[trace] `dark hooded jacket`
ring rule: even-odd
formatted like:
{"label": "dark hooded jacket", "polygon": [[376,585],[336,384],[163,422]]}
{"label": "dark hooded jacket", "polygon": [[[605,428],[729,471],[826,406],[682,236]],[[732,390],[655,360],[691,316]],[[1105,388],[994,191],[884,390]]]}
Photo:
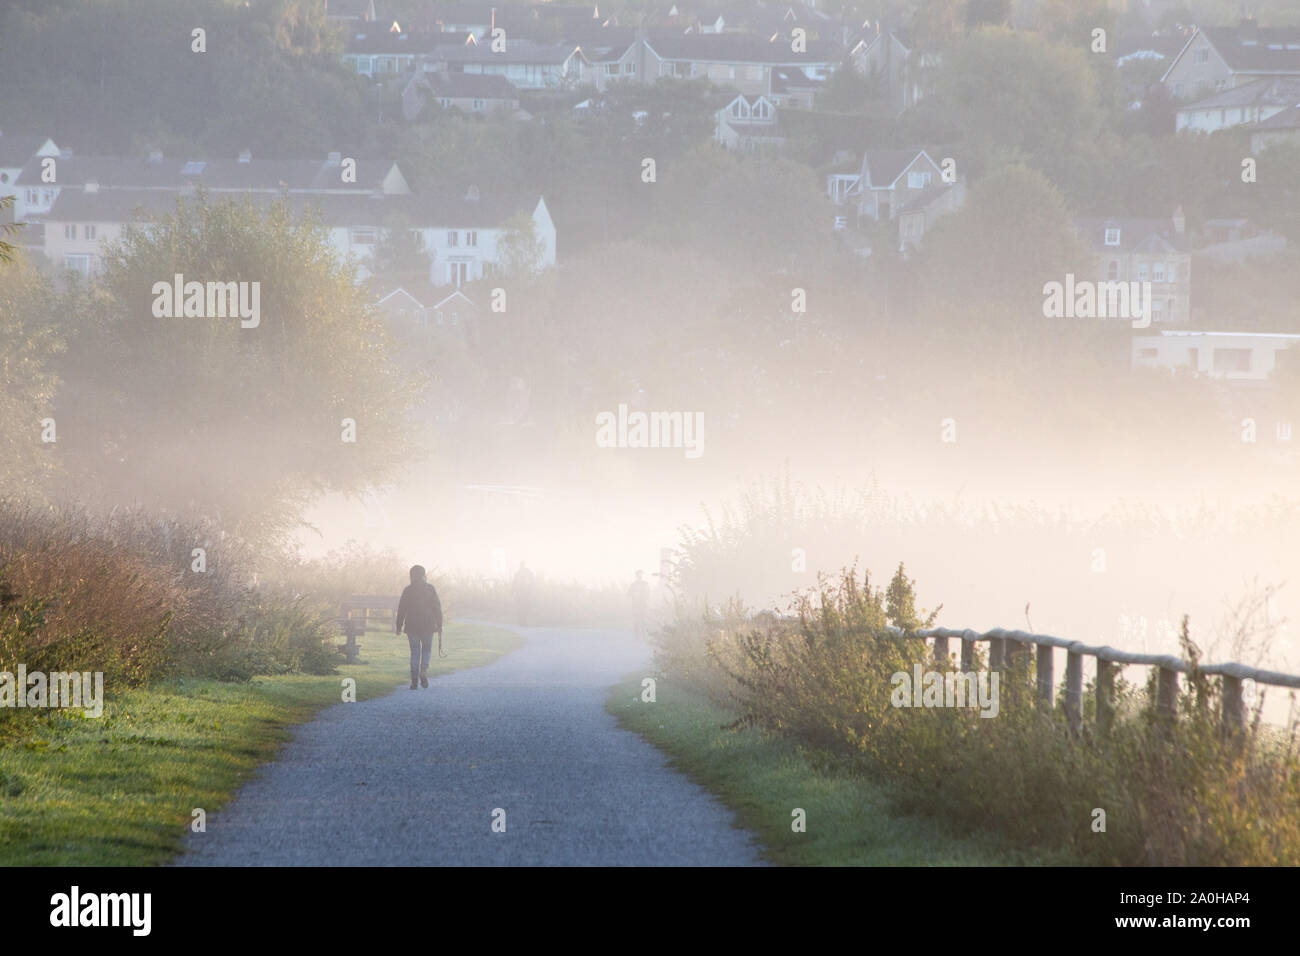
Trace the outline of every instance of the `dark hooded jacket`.
{"label": "dark hooded jacket", "polygon": [[408,635],[424,637],[443,630],[442,610],[436,588],[425,579],[408,585],[402,593],[397,611],[395,626],[399,634],[405,624],[405,631]]}

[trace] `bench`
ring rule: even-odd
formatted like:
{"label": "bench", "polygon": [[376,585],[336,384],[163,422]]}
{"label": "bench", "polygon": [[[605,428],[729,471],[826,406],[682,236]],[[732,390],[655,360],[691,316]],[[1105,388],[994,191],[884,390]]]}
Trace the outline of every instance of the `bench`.
{"label": "bench", "polygon": [[[387,611],[386,619],[390,627],[394,623],[399,597],[376,595],[358,595],[346,598],[341,602],[340,625],[346,640],[340,649],[345,656],[349,665],[356,662],[360,648],[356,638],[365,633],[372,611]],[[380,614],[379,619],[384,620],[384,616]]]}

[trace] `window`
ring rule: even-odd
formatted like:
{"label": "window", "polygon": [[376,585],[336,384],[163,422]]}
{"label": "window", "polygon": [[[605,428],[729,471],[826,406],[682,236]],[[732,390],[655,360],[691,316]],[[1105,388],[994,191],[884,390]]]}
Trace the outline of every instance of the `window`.
{"label": "window", "polygon": [[619,71],[619,65],[615,62],[610,64],[606,64],[605,69],[606,75],[616,75]]}
{"label": "window", "polygon": [[446,243],[448,247],[457,247],[459,243],[458,241],[459,237],[457,231],[448,231]]}
{"label": "window", "polygon": [[453,284],[459,287],[469,280],[469,269],[470,263],[467,261],[452,261],[448,263],[448,281]]}
{"label": "window", "polygon": [[932,175],[929,171],[913,171],[908,173],[908,189],[921,189],[930,184]]}
{"label": "window", "polygon": [[376,238],[374,227],[353,227],[351,230],[351,243],[359,245],[369,245],[374,243]]}
{"label": "window", "polygon": [[1199,64],[1207,63],[1209,58],[1209,49],[1204,48],[1194,51],[1194,63]]}
{"label": "window", "polygon": [[1112,281],[1119,279],[1119,264],[1117,260],[1110,260],[1107,265],[1107,280]]}
{"label": "window", "polygon": [[97,237],[97,229],[95,225],[91,224],[86,224],[83,228],[83,235],[86,240],[95,240]]}
{"label": "window", "polygon": [[84,276],[89,276],[91,264],[91,256],[83,254],[65,255],[65,266],[68,270],[76,272]]}
{"label": "window", "polygon": [[470,230],[466,232],[466,245],[472,247],[477,247],[477,230]]}
{"label": "window", "polygon": [[356,60],[358,73],[369,74],[372,70],[372,58],[368,56],[358,56]]}
{"label": "window", "polygon": [[766,119],[769,115],[768,103],[761,99],[754,105],[752,113],[753,117],[757,119]]}
{"label": "window", "polygon": [[1219,348],[1213,351],[1213,368],[1215,372],[1249,372],[1251,368],[1251,349],[1244,349]]}
{"label": "window", "polygon": [[54,190],[50,189],[44,189],[42,192],[42,204],[46,206],[50,205],[54,198]]}
{"label": "window", "polygon": [[1118,246],[1120,243],[1120,228],[1106,228],[1104,240],[1106,246]]}
{"label": "window", "polygon": [[1137,275],[1138,281],[1148,281],[1148,265],[1145,263],[1140,263],[1137,268]]}
{"label": "window", "polygon": [[1152,268],[1152,277],[1153,281],[1162,283],[1166,281],[1165,265],[1162,263],[1155,263]]}
{"label": "window", "polygon": [[1156,361],[1158,354],[1158,350],[1155,348],[1140,348],[1138,351],[1138,356],[1140,360],[1149,361]]}
{"label": "window", "polygon": [[484,109],[485,101],[482,99],[477,98],[473,100],[473,109],[476,111],[481,111]]}
{"label": "window", "polygon": [[635,71],[635,64],[631,62],[623,63],[623,70],[624,74],[633,74]]}
{"label": "window", "polygon": [[65,239],[70,240],[75,240],[76,236],[76,224],[67,224],[64,228]]}
{"label": "window", "polygon": [[1173,284],[1176,280],[1176,267],[1172,264],[1166,264],[1166,281]]}
{"label": "window", "polygon": [[39,190],[29,188],[26,192],[26,201],[28,205],[37,205],[39,200]]}

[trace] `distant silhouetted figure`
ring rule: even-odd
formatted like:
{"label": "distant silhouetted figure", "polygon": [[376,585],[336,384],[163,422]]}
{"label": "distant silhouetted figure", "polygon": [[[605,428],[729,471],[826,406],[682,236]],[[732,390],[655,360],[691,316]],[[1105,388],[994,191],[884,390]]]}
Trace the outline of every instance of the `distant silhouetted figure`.
{"label": "distant silhouetted figure", "polygon": [[649,584],[644,579],[642,570],[637,570],[635,579],[628,588],[628,595],[632,602],[634,631],[637,637],[644,637],[646,633],[646,615],[650,589]]}
{"label": "distant silhouetted figure", "polygon": [[533,574],[522,561],[513,581],[513,589],[518,623],[522,626],[527,626],[530,612],[534,579]]}
{"label": "distant silhouetted figure", "polygon": [[416,565],[410,569],[410,584],[402,591],[394,623],[395,633],[402,633],[404,624],[411,653],[410,663],[411,689],[428,686],[427,671],[431,655],[433,634],[437,632],[441,638],[443,623],[441,604],[435,588],[426,579],[426,572],[422,566]]}

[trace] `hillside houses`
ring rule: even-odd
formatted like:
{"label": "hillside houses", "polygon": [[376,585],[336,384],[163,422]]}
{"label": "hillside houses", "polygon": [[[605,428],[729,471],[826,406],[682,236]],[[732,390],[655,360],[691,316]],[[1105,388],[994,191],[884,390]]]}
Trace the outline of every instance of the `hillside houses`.
{"label": "hillside houses", "polygon": [[20,218],[42,233],[39,249],[54,266],[93,276],[99,269],[106,244],[120,237],[125,227],[174,210],[177,200],[204,192],[216,198],[246,200],[263,209],[282,200],[296,218],[315,216],[340,259],[354,259],[363,266],[362,276],[387,230],[401,227],[419,235],[428,264],[427,281],[436,286],[459,287],[498,273],[498,246],[512,217],[528,216],[541,243],[541,269],[555,265],[556,231],[544,199],[495,191],[487,184],[414,190],[392,160],[359,159],[355,164],[355,182],[351,176],[351,161],[334,152],[322,160],[254,160],[246,150],[238,159],[178,160],[155,151],[144,157],[90,157],[63,153],[58,155],[58,184],[41,184],[41,156],[33,155],[21,168],[15,182]]}
{"label": "hillside houses", "polygon": [[1176,112],[1176,128],[1178,132],[1196,132],[1207,133],[1236,126],[1251,125],[1256,126],[1300,103],[1300,75],[1294,77],[1276,78],[1263,78],[1219,91],[1206,98],[1179,107]]}
{"label": "hillside houses", "polygon": [[846,210],[844,221],[859,226],[867,221],[897,223],[897,247],[904,252],[920,247],[924,236],[939,218],[961,207],[965,200],[965,181],[945,182],[939,165],[922,149],[866,149],[856,172],[832,172],[827,179],[827,194],[834,204]]}
{"label": "hillside houses", "polygon": [[1100,282],[1151,282],[1151,323],[1185,324],[1189,320],[1192,275],[1191,245],[1182,211],[1178,209],[1170,219],[1115,218],[1083,218],[1075,220],[1075,226],[1095,257],[1095,274],[1086,278]]}
{"label": "hillside houses", "polygon": [[1280,28],[1261,28],[1254,19],[1242,19],[1237,26],[1197,28],[1160,79],[1173,97],[1183,100],[1197,100],[1217,92],[1241,86],[1258,80],[1300,77],[1300,27]]}

